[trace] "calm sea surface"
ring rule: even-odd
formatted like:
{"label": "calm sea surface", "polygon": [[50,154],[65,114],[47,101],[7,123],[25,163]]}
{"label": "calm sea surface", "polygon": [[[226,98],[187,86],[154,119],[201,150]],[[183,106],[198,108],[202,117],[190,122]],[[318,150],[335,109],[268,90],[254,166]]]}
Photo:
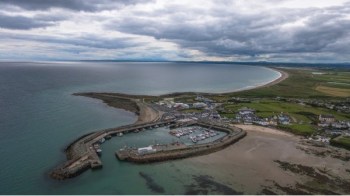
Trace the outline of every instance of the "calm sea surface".
{"label": "calm sea surface", "polygon": [[196,91],[201,92],[218,92],[231,91],[263,84],[279,77],[279,73],[263,67],[218,64],[154,63],[8,63],[1,62],[0,67],[0,147],[0,194],[162,194],[209,193],[218,194],[229,193],[233,194],[236,189],[225,182],[215,182],[216,187],[206,187],[206,183],[215,181],[215,177],[207,176],[206,171],[193,165],[185,164],[183,160],[145,165],[138,165],[125,162],[119,162],[114,155],[114,151],[125,145],[144,146],[157,142],[169,140],[167,130],[161,129],[147,131],[115,138],[102,145],[103,153],[101,158],[104,165],[102,170],[93,171],[89,170],[76,178],[64,181],[56,181],[49,178],[48,171],[65,160],[64,147],[76,138],[84,134],[95,130],[129,124],[136,120],[136,116],[129,112],[108,107],[98,100],[83,97],[71,96],[75,92],[97,91],[102,92],[118,92],[155,95],[172,92]]}

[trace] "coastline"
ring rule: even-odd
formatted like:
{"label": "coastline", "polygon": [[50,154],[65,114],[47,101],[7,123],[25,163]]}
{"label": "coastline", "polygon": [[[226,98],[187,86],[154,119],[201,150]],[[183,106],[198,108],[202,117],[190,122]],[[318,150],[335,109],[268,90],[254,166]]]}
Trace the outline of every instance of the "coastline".
{"label": "coastline", "polygon": [[272,86],[279,83],[283,81],[289,77],[289,74],[286,72],[280,69],[268,67],[268,68],[278,72],[281,74],[280,77],[270,82],[260,86],[258,86],[255,88],[253,89],[267,87]]}
{"label": "coastline", "polygon": [[[245,88],[240,90],[225,92],[218,93],[196,92],[176,92],[160,95],[138,95],[119,93],[111,93],[107,92],[101,93],[90,92],[82,93],[75,93],[72,95],[79,96],[83,96],[97,99],[101,100],[109,106],[128,111],[132,112],[138,116],[137,120],[133,123],[144,123],[154,121],[160,118],[161,114],[152,108],[146,106],[141,100],[146,98],[159,98],[178,97],[201,94],[209,96],[216,95],[224,95],[233,93],[246,91],[256,89],[263,88],[275,85],[285,80],[289,77],[289,74],[283,70],[271,67],[265,67],[271,69],[277,72],[281,75],[276,79],[264,84],[257,86],[249,88]],[[110,98],[112,98],[123,102],[121,103],[116,103],[111,101]]]}
{"label": "coastline", "polygon": [[264,67],[270,69],[279,73],[280,75],[279,77],[267,83],[255,86],[247,87],[232,91],[225,92],[221,93],[216,93],[219,94],[226,94],[240,92],[251,90],[263,88],[275,85],[283,81],[289,77],[289,74],[286,72],[280,69],[272,67]]}
{"label": "coastline", "polygon": [[136,96],[141,97],[158,97],[165,98],[173,96],[171,97],[176,97],[186,95],[195,95],[200,94],[209,96],[214,95],[225,95],[233,93],[242,92],[250,90],[258,89],[272,86],[277,84],[289,78],[289,74],[287,72],[280,69],[279,68],[269,67],[264,67],[270,69],[279,73],[280,75],[279,77],[273,80],[266,83],[255,86],[250,86],[239,89],[220,92],[214,93],[216,92],[198,92],[194,91],[182,92],[176,92],[168,93],[160,95],[130,95],[121,93],[117,93],[126,96],[130,96],[132,97]]}
{"label": "coastline", "polygon": [[[101,100],[109,106],[126,110],[135,113],[138,117],[137,121],[132,124],[120,127],[113,128],[97,131],[87,135],[75,141],[68,146],[65,151],[66,151],[67,161],[56,168],[50,173],[50,176],[57,179],[64,179],[73,177],[90,168],[94,169],[102,167],[102,163],[94,149],[94,145],[106,137],[109,136],[109,137],[117,135],[117,132],[125,133],[132,132],[139,129],[134,127],[144,126],[148,125],[152,127],[154,123],[165,123],[161,121],[163,115],[162,111],[158,110],[145,102],[145,99],[158,99],[165,96],[170,96],[174,94],[160,96],[136,95],[131,95],[116,93],[100,93],[88,92],[86,93],[74,93],[75,96],[84,96]],[[282,75],[277,79],[265,85],[272,85],[282,81],[288,77],[288,75],[282,72],[278,72]],[[246,135],[245,131],[241,129],[242,137]],[[127,126],[131,126],[130,130],[124,130]],[[185,93],[179,93],[179,95],[188,95]],[[192,91],[191,94],[195,94]]]}
{"label": "coastline", "polygon": [[[198,172],[203,171],[207,172],[217,180],[232,185],[245,194],[298,194],[330,194],[329,190],[334,192],[331,194],[348,194],[349,189],[337,183],[336,179],[347,185],[348,176],[346,171],[350,169],[348,162],[337,158],[338,154],[349,154],[348,150],[329,147],[317,147],[307,143],[299,137],[279,130],[250,125],[233,125],[247,132],[247,136],[237,143],[219,151],[204,156],[192,157],[184,160],[186,164],[196,168],[200,168]],[[335,190],[324,185],[316,186],[313,183],[317,182],[322,184],[324,179],[333,186],[338,188]],[[299,186],[304,183],[306,186]],[[322,176],[325,171],[326,175]]]}

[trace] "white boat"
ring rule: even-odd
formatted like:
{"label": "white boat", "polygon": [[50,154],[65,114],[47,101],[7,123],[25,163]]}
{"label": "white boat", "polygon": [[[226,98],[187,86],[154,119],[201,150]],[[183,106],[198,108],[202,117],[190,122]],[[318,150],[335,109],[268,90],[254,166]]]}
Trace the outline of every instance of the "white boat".
{"label": "white boat", "polygon": [[104,137],[99,140],[100,143],[104,143],[105,142],[105,138]]}

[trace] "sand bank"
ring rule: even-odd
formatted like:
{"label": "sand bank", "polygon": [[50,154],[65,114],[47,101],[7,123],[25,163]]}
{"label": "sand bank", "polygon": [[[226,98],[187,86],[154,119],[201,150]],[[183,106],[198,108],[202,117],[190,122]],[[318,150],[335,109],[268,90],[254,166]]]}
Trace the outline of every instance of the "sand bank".
{"label": "sand bank", "polygon": [[[348,162],[333,157],[327,154],[320,156],[307,151],[311,149],[319,149],[319,148],[306,145],[300,138],[286,134],[282,131],[267,128],[263,129],[252,126],[240,126],[247,132],[247,136],[234,145],[220,151],[204,156],[190,158],[185,160],[188,165],[198,168],[199,172],[211,176],[215,179],[232,187],[236,190],[244,192],[246,194],[253,194],[262,193],[262,191],[267,189],[278,194],[284,194],[286,193],[293,194],[292,190],[298,190],[294,187],[298,184],[304,184],[312,183],[316,180],[309,176],[297,174],[286,171],[280,167],[276,160],[305,166],[314,168],[316,171],[325,170],[330,174],[341,179],[350,180],[347,172],[350,168]],[[341,193],[347,193],[340,187],[331,190]],[[293,187],[289,192],[277,187]],[[333,148],[327,148],[322,151],[333,151]],[[328,187],[327,182],[321,186]]]}
{"label": "sand bank", "polygon": [[257,132],[270,134],[277,135],[285,136],[290,137],[296,137],[296,136],[290,133],[273,128],[259,126],[253,125],[233,125],[235,126],[242,129],[247,131],[248,133],[251,132]]}

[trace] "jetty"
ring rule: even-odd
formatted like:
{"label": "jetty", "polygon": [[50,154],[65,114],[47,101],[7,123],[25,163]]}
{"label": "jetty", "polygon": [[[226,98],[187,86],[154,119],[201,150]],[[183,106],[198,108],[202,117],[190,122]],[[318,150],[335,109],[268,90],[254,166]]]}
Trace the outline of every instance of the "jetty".
{"label": "jetty", "polygon": [[144,130],[152,129],[160,127],[169,126],[177,122],[170,120],[166,121],[161,121],[153,122],[138,124],[134,124],[107,129],[91,133],[83,136],[77,139],[70,144],[65,150],[67,158],[67,161],[63,164],[54,169],[50,174],[50,176],[56,179],[61,180],[74,177],[78,175],[88,169],[98,169],[103,167],[102,163],[93,145],[100,143],[103,138],[108,138],[120,135],[134,132],[138,132]]}
{"label": "jetty", "polygon": [[[192,156],[196,156],[208,154],[222,149],[238,141],[245,136],[246,136],[246,132],[239,128],[231,126],[230,127],[226,127],[205,123],[207,122],[194,122],[190,123],[187,123],[186,126],[199,126],[219,131],[226,132],[227,135],[214,141],[208,143],[192,145],[185,145],[177,143],[170,144],[166,145],[157,145],[151,146],[144,148],[123,148],[115,152],[116,157],[120,160],[133,162],[140,163],[145,163],[163,161],[184,158]],[[178,127],[180,124],[174,124],[173,127]]]}

